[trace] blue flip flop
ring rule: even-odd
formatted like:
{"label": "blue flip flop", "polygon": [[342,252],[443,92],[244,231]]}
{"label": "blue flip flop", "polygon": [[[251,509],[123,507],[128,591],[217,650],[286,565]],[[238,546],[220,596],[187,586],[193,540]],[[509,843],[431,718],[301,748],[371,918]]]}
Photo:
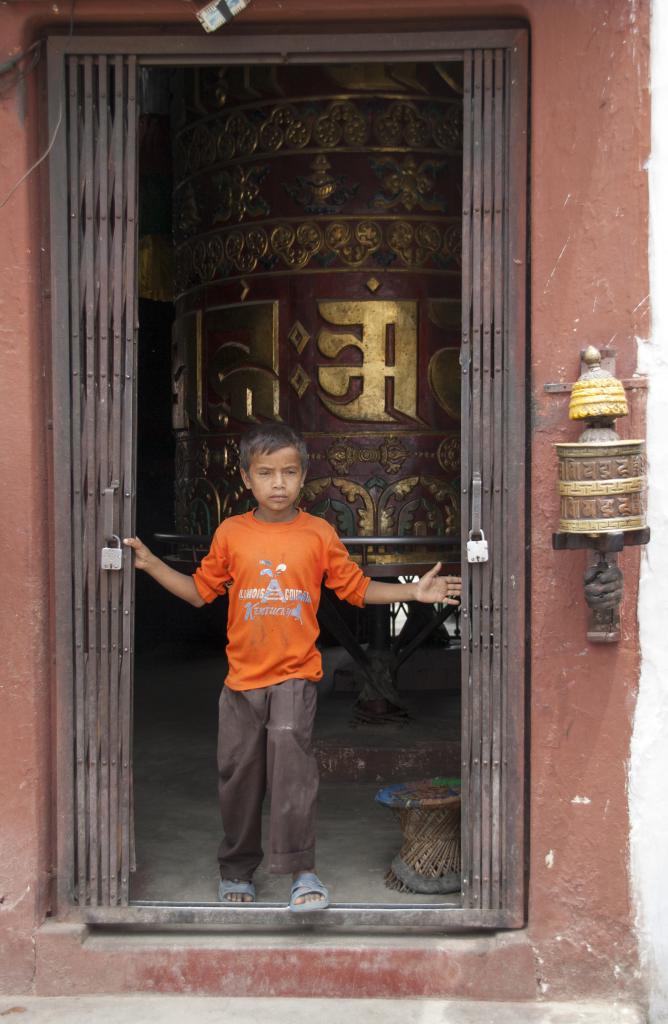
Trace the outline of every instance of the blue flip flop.
{"label": "blue flip flop", "polygon": [[[255,901],[256,897],[256,892],[254,884],[248,881],[221,879],[219,883],[218,892],[218,901],[226,903],[235,906],[243,906]],[[231,900],[227,897],[234,894],[247,895],[251,897],[250,901],[246,900]]]}
{"label": "blue flip flop", "polygon": [[[301,913],[323,910],[329,906],[329,897],[328,890],[314,873],[302,872],[294,882],[291,888],[289,908],[292,912]],[[322,897],[317,901],[313,901],[297,904],[295,900],[310,894],[316,894]]]}

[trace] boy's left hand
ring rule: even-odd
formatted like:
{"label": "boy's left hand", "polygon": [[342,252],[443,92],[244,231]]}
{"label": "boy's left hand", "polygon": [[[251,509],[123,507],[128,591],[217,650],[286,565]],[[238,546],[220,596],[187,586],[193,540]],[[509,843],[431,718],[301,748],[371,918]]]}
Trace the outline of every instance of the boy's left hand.
{"label": "boy's left hand", "polygon": [[442,564],[438,562],[434,567],[422,576],[416,586],[415,599],[420,602],[427,603],[443,603],[453,605],[459,604],[461,596],[461,578],[457,576],[438,576]]}

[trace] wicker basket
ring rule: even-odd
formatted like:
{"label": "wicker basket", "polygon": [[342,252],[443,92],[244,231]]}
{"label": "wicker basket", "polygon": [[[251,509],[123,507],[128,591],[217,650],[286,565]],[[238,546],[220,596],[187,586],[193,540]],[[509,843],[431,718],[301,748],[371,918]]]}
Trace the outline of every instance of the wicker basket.
{"label": "wicker basket", "polygon": [[439,778],[386,787],[377,794],[376,801],[392,808],[398,819],[404,838],[402,846],[385,877],[385,886],[396,891],[422,893],[446,893],[459,891],[461,884],[460,828],[461,820],[461,789],[459,780]]}

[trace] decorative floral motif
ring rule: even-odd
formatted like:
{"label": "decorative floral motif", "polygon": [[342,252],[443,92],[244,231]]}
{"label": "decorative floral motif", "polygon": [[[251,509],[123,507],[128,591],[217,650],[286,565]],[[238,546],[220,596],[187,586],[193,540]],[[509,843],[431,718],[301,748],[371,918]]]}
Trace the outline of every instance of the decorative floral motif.
{"label": "decorative floral motif", "polygon": [[194,272],[203,280],[212,280],[217,276],[223,256],[223,245],[221,240],[217,235],[207,241],[201,240],[197,241],[193,247],[192,260]]}
{"label": "decorative floral motif", "polygon": [[300,268],[306,266],[310,259],[322,246],[322,233],[319,227],[313,222],[306,222],[298,226],[296,230],[290,225],[285,224],[277,226],[271,233],[271,245],[272,251],[281,257],[286,265],[295,268]]}
{"label": "decorative floral motif", "polygon": [[263,123],[259,133],[259,139],[261,148],[269,152],[274,152],[286,146],[290,148],[301,149],[309,143],[311,131],[308,121],[299,115],[295,107],[291,106],[282,106],[274,109],[271,114]]}
{"label": "decorative floral motif", "polygon": [[439,148],[456,150],[461,149],[462,145],[463,126],[462,107],[461,103],[453,103],[438,109],[438,111],[430,113],[430,121],[434,141]]}
{"label": "decorative floral motif", "polygon": [[388,108],[374,123],[374,136],[380,145],[388,147],[395,147],[405,145],[418,149],[428,147],[431,140],[431,128],[428,118],[422,115],[413,103],[404,101],[391,104]]}
{"label": "decorative floral motif", "polygon": [[219,195],[219,204],[214,213],[213,220],[214,224],[227,222],[231,219],[235,222],[241,222],[248,216],[268,216],[270,212],[269,204],[259,195],[261,183],[269,172],[267,165],[245,168],[239,165],[213,176],[213,182],[217,186]]}
{"label": "decorative floral motif", "polygon": [[359,266],[363,264],[369,255],[377,250],[382,242],[382,229],[373,221],[362,221],[353,225],[348,222],[336,222],[328,225],[325,232],[325,240],[329,249],[336,253],[348,266]]}
{"label": "decorative floral motif", "polygon": [[258,129],[243,113],[235,112],[225,117],[222,124],[218,119],[211,124],[214,132],[216,157],[216,162],[227,162],[236,157],[246,157],[252,155],[258,147]]}
{"label": "decorative floral motif", "polygon": [[374,115],[372,107],[349,100],[316,103],[305,100],[246,112],[240,111],[224,112],[184,129],[177,137],[175,149],[177,177],[186,177],[211,166],[260,153],[270,155],[285,149],[300,150],[310,147],[329,150],[344,147],[364,149],[369,146],[423,148],[453,151],[460,149],[462,141],[462,115],[460,102],[442,104],[413,102],[404,100],[386,102],[382,113]]}
{"label": "decorative floral motif", "polygon": [[313,127],[312,137],[315,144],[327,148],[333,148],[343,143],[348,146],[361,146],[366,143],[368,131],[366,120],[351,102],[336,102],[331,104],[327,112],[316,118]]}
{"label": "decorative floral motif", "polygon": [[441,247],[442,241],[439,229],[435,225],[427,223],[414,224],[406,221],[398,221],[391,224],[388,229],[387,238],[390,249],[397,254],[407,266],[419,266],[425,263],[428,258],[438,253]]}
{"label": "decorative floral motif", "polygon": [[302,492],[302,503],[309,504],[313,502],[325,490],[331,485],[331,477],[319,478],[309,479],[304,485]]}
{"label": "decorative floral motif", "polygon": [[[413,476],[389,485],[378,498],[378,514],[380,534],[387,536],[399,536],[414,535],[426,525],[428,532],[449,535],[456,533],[459,527],[458,492],[451,483],[430,477],[420,476]],[[421,511],[424,516],[421,523],[416,517]],[[403,500],[410,497],[409,501]]]}
{"label": "decorative floral motif", "polygon": [[353,504],[358,501],[362,501],[363,507],[357,509],[357,514],[360,536],[372,536],[374,521],[374,504],[373,499],[368,490],[358,483],[350,481],[344,478],[333,478],[332,483],[341,493],[349,504]]}
{"label": "decorative floral motif", "polygon": [[386,223],[380,220],[334,221],[325,222],[305,221],[298,224],[284,222],[274,226],[269,235],[261,224],[224,230],[206,240],[187,241],[179,247],[177,262],[177,290],[181,293],[196,284],[237,273],[246,274],[255,270],[270,271],[281,264],[294,269],[304,269],[315,259],[322,266],[333,266],[338,259],[341,266],[355,269],[370,264],[386,267],[399,260],[405,267],[418,268],[429,262],[438,267],[447,267],[461,262],[461,236],[458,226],[445,224],[442,235],[440,224],[421,221],[393,221]]}
{"label": "decorative floral motif", "polygon": [[401,164],[390,156],[380,160],[371,159],[370,163],[372,168],[381,181],[384,192],[377,193],[372,201],[375,208],[390,209],[396,206],[402,206],[409,211],[416,207],[429,212],[447,212],[447,203],[443,195],[433,194],[435,178],[446,167],[444,163],[431,160],[423,161],[419,166],[414,156],[408,155]]}
{"label": "decorative floral motif", "polygon": [[244,230],[235,230],[229,234],[225,242],[225,254],[227,258],[234,267],[242,272],[249,272],[255,269],[259,259],[267,253],[269,246],[266,232],[261,227]]}
{"label": "decorative floral motif", "polygon": [[461,443],[458,435],[453,435],[443,439],[440,443],[437,452],[437,460],[440,467],[446,472],[450,472],[454,470],[458,470],[460,466],[461,450]]}

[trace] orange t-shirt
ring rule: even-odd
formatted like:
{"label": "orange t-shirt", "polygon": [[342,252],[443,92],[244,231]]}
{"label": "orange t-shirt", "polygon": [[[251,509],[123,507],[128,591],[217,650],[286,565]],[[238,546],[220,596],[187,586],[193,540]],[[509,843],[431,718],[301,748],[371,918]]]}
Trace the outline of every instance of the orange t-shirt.
{"label": "orange t-shirt", "polygon": [[225,683],[233,690],[248,690],[265,687],[292,678],[320,679],[322,675],[321,657],[315,645],[318,629],[316,616],[322,582],[351,604],[362,607],[369,579],[351,559],[334,529],[324,520],[301,511],[290,523],[267,523],[259,520],[250,512],[225,519],[216,530],[210,549],[193,576],[199,594],[208,603],[227,591],[229,598],[227,655],[229,670]]}

